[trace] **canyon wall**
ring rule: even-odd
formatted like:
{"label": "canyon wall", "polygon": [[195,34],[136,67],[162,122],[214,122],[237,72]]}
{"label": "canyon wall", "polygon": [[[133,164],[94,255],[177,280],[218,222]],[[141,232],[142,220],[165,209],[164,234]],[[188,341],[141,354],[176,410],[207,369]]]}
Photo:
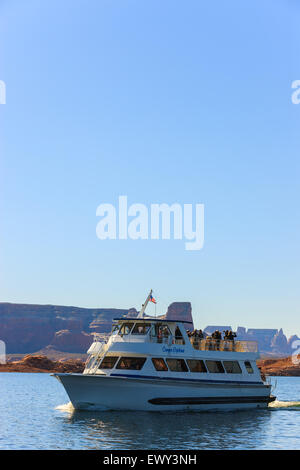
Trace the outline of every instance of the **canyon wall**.
{"label": "canyon wall", "polygon": [[[6,343],[6,354],[24,354],[37,352],[46,348],[69,353],[85,353],[93,340],[93,333],[110,333],[113,319],[125,316],[132,318],[136,317],[138,313],[135,308],[125,309],[93,308],[81,308],[70,306],[40,305],[0,303],[0,339]],[[247,329],[243,327],[237,327],[237,340],[253,340],[258,341],[259,349],[262,355],[271,356],[285,356],[293,354],[299,340],[297,334],[287,339],[282,329]],[[187,329],[193,330],[192,308],[190,302],[174,302],[169,305],[166,314],[157,318],[184,321]],[[209,334],[217,329],[221,331],[232,328],[228,326],[218,326],[210,325],[203,330]]]}

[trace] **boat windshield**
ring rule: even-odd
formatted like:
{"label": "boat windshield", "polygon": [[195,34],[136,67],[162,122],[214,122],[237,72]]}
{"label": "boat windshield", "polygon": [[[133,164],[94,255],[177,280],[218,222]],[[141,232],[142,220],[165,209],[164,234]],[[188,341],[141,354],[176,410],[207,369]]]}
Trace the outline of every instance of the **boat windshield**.
{"label": "boat windshield", "polygon": [[91,355],[86,362],[85,367],[87,369],[89,369],[95,359],[95,355]]}
{"label": "boat windshield", "polygon": [[163,324],[156,324],[152,326],[151,336],[152,340],[156,341],[159,343],[163,342],[168,341],[169,337],[171,337],[171,333],[167,325]]}
{"label": "boat windshield", "polygon": [[133,323],[123,323],[120,328],[119,333],[121,336],[130,334],[131,331],[133,326]]}
{"label": "boat windshield", "polygon": [[151,324],[149,323],[136,323],[131,333],[131,334],[138,335],[146,335],[148,332],[151,326]]}
{"label": "boat windshield", "polygon": [[119,329],[119,325],[113,325],[111,334],[114,335],[118,334]]}

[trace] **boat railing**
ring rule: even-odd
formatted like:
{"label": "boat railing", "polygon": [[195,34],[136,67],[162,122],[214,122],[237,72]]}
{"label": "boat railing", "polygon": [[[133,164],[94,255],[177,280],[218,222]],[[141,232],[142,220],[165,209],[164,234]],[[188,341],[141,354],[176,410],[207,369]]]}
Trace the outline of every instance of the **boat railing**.
{"label": "boat railing", "polygon": [[93,339],[94,337],[94,342],[100,342],[105,344],[107,343],[110,336],[110,333],[92,333]]}
{"label": "boat railing", "polygon": [[258,346],[256,341],[246,341],[224,340],[217,340],[208,338],[204,339],[190,337],[190,341],[194,349],[204,351],[218,351],[241,352],[258,352]]}
{"label": "boat railing", "polygon": [[108,346],[107,345],[110,335],[105,333],[92,333],[93,337],[93,342],[87,352],[88,356],[87,361],[86,359],[84,373],[92,374],[97,370],[99,365]]}
{"label": "boat railing", "polygon": [[185,343],[184,339],[181,337],[179,338],[173,335],[163,336],[154,335],[150,335],[150,341],[154,343],[165,344],[171,345],[174,344],[180,345],[184,345]]}

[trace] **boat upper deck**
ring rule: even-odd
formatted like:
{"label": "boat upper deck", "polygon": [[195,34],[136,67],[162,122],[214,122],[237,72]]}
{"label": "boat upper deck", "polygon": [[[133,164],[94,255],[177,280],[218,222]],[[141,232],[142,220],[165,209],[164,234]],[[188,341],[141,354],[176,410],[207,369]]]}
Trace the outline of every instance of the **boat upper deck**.
{"label": "boat upper deck", "polygon": [[219,373],[225,373],[224,380],[229,382],[235,374],[239,374],[239,380],[246,381],[261,380],[256,363],[258,352],[257,341],[239,341],[233,332],[225,331],[222,339],[221,331],[216,331],[210,336],[205,335],[201,330],[190,332],[187,328],[193,325],[193,321],[188,321],[146,316],[144,312],[152,292],[151,291],[137,318],[123,317],[114,319],[112,333],[105,338],[101,335],[95,335],[95,340],[88,350],[89,357],[86,364],[84,374],[119,375],[122,368],[122,376],[131,376],[143,368],[142,377],[154,376],[163,379],[184,379],[183,375],[190,379],[199,375],[199,379],[203,380],[204,374],[209,374],[209,380],[217,379]]}
{"label": "boat upper deck", "polygon": [[194,350],[203,351],[215,351],[245,353],[258,353],[258,346],[256,341],[246,341],[222,339],[216,340],[209,336],[201,339],[196,335],[189,336],[182,321],[172,320],[168,320],[150,317],[136,318],[123,318],[115,319],[111,336],[109,338],[111,344],[116,342],[127,343],[149,343],[162,344],[170,346],[172,345],[191,346]]}

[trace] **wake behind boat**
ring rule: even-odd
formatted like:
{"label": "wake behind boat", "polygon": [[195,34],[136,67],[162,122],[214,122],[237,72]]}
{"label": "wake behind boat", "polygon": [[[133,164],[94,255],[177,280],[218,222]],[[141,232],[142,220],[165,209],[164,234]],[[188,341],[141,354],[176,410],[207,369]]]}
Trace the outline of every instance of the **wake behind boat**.
{"label": "wake behind boat", "polygon": [[189,335],[185,327],[186,321],[168,320],[148,316],[144,313],[149,301],[154,301],[151,290],[137,318],[115,318],[111,334],[105,344],[97,335],[88,352],[89,356],[83,374],[59,373],[53,374],[63,385],[75,409],[156,411],[169,410],[221,410],[263,408],[276,399],[271,394],[271,385],[265,382],[255,362],[259,356],[256,341],[237,341],[230,336],[223,339],[203,338]]}

